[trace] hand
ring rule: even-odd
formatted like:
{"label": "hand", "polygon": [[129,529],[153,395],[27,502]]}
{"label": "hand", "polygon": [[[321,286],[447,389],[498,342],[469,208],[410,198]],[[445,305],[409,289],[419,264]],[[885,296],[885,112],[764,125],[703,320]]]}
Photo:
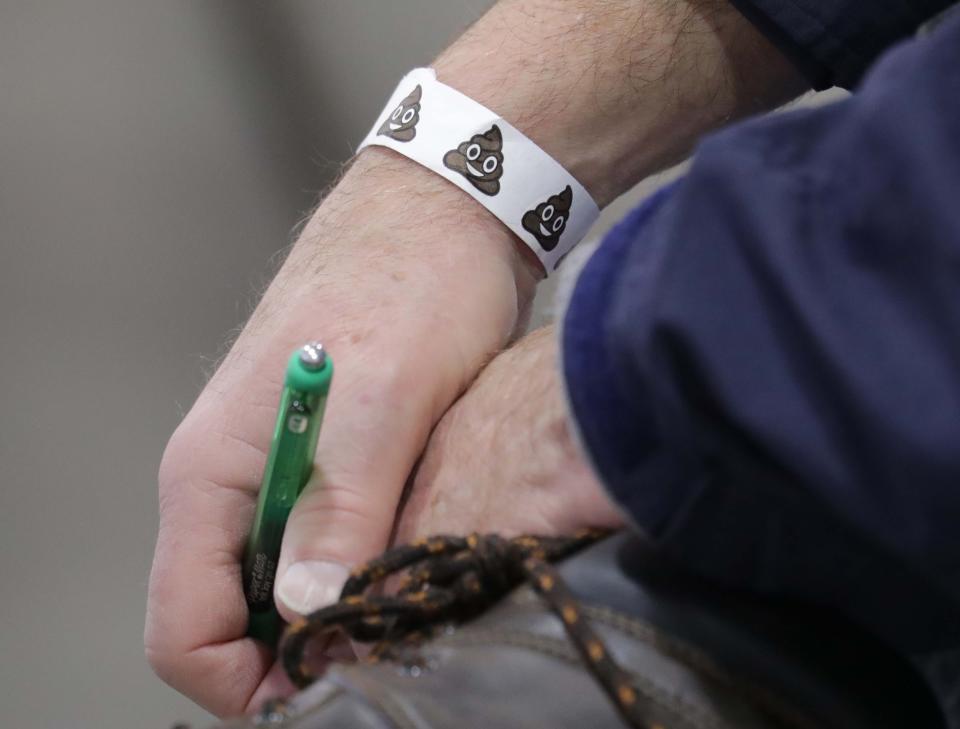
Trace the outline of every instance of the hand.
{"label": "hand", "polygon": [[496,532],[509,536],[525,533],[548,535],[570,533],[582,527],[621,527],[623,519],[583,460],[568,428],[557,362],[557,347],[552,326],[533,332],[490,362],[475,382],[440,421],[432,435],[398,523],[397,542],[402,543],[420,536],[448,533]]}
{"label": "hand", "polygon": [[[164,679],[217,714],[233,714],[290,690],[265,647],[243,637],[247,619],[240,578],[240,561],[269,444],[286,357],[307,340],[322,339],[338,366],[312,480],[290,518],[278,569],[275,597],[286,618],[332,599],[350,566],[373,556],[387,544],[401,491],[434,424],[494,352],[499,351],[519,328],[532,295],[537,269],[503,226],[475,202],[437,176],[381,149],[368,149],[321,206],[228,355],[168,444],[160,472],[160,525],[148,599],[145,640],[149,661]],[[797,72],[724,0],[621,0],[599,4],[589,0],[502,0],[433,64],[440,78],[511,121],[576,176],[602,206],[641,178],[681,156],[703,131],[738,115],[777,103],[799,89]],[[551,504],[526,496],[541,514],[540,526],[566,527],[561,517],[579,497],[553,472],[541,441],[527,441],[541,449],[521,477],[550,495]],[[436,445],[421,478],[437,468],[437,482],[452,499],[455,460],[439,459]],[[494,507],[511,497],[507,491],[485,508],[499,522]],[[534,417],[519,406],[511,418]]]}
{"label": "hand", "polygon": [[318,211],[228,355],[168,444],[160,472],[160,525],[149,593],[145,640],[150,663],[166,681],[217,714],[236,714],[291,690],[266,647],[244,636],[248,617],[240,577],[242,554],[268,449],[287,357],[306,340],[322,339],[337,368],[316,458],[318,466],[288,523],[275,586],[278,605],[287,619],[335,598],[350,567],[379,553],[387,544],[401,491],[433,425],[490,356],[507,342],[533,292],[534,276],[519,258],[511,236],[492,216],[442,179],[384,150],[367,150]]}

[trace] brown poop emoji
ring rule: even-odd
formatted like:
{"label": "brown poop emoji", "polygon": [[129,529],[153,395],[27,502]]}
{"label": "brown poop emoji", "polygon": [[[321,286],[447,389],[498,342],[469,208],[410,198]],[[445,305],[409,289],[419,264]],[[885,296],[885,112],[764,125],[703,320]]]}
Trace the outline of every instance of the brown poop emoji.
{"label": "brown poop emoji", "polygon": [[559,194],[550,196],[547,200],[524,214],[521,221],[523,228],[534,235],[544,250],[549,251],[556,247],[566,226],[572,201],[572,188],[568,185]]}
{"label": "brown poop emoji", "polygon": [[476,188],[487,195],[496,195],[500,189],[499,180],[503,173],[502,135],[497,125],[493,125],[486,133],[473,136],[467,141],[460,144],[457,149],[448,151],[442,160],[445,166],[461,174]]}
{"label": "brown poop emoji", "polygon": [[410,142],[416,135],[416,126],[419,120],[420,102],[422,90],[419,83],[411,93],[406,96],[383,123],[378,131],[378,135],[385,135],[402,142]]}

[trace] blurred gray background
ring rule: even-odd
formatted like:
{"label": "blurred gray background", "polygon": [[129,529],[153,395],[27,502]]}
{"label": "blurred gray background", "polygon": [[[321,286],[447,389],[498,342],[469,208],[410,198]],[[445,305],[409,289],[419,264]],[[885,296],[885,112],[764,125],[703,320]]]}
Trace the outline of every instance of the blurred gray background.
{"label": "blurred gray background", "polygon": [[[170,726],[176,719],[204,724],[210,717],[155,679],[142,656],[142,628],[147,578],[155,534],[157,466],[167,438],[200,390],[206,373],[232,332],[245,318],[296,225],[366,131],[402,73],[426,62],[491,3],[486,0],[279,0],[263,1],[1,0],[0,7],[0,424],[0,722],[5,726],[84,729]],[[544,291],[535,321],[548,318],[550,291]],[[604,217],[603,228],[628,204],[622,201]]]}

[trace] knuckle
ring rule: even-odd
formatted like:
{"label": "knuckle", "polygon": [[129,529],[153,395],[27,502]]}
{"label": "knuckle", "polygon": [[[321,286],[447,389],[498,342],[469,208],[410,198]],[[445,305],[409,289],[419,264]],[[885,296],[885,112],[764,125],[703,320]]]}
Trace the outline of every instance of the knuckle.
{"label": "knuckle", "polygon": [[176,685],[185,655],[175,647],[148,617],[147,625],[144,636],[144,652],[148,665],[159,678],[169,685]]}
{"label": "knuckle", "polygon": [[158,480],[162,490],[183,479],[190,462],[192,452],[196,449],[195,429],[189,416],[183,420],[170,437],[167,443],[162,456],[158,472]]}
{"label": "knuckle", "polygon": [[175,672],[175,662],[171,660],[169,653],[158,646],[150,643],[145,643],[144,650],[147,662],[157,677],[169,684],[173,683]]}
{"label": "knuckle", "polygon": [[163,551],[158,549],[149,581],[143,641],[145,656],[148,664],[157,676],[170,685],[174,685],[182,667],[186,652],[170,629],[170,614],[164,598],[168,588],[165,569],[163,563]]}

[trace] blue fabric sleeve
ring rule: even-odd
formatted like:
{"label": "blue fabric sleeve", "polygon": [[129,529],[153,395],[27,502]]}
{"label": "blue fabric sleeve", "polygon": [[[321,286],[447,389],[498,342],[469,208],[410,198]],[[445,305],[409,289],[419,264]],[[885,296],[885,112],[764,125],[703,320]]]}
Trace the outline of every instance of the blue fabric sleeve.
{"label": "blue fabric sleeve", "polygon": [[604,241],[576,282],[564,321],[562,348],[566,385],[579,434],[604,483],[639,526],[686,564],[734,587],[809,600],[841,609],[942,671],[960,698],[960,16],[929,37],[898,47],[881,61],[857,94],[833,106],[766,117],[730,128],[701,144],[687,178],[628,216]]}
{"label": "blue fabric sleeve", "polygon": [[732,0],[733,4],[795,62],[814,88],[821,89],[835,85],[852,89],[878,56],[895,43],[913,35],[921,25],[950,5],[953,0]]}

